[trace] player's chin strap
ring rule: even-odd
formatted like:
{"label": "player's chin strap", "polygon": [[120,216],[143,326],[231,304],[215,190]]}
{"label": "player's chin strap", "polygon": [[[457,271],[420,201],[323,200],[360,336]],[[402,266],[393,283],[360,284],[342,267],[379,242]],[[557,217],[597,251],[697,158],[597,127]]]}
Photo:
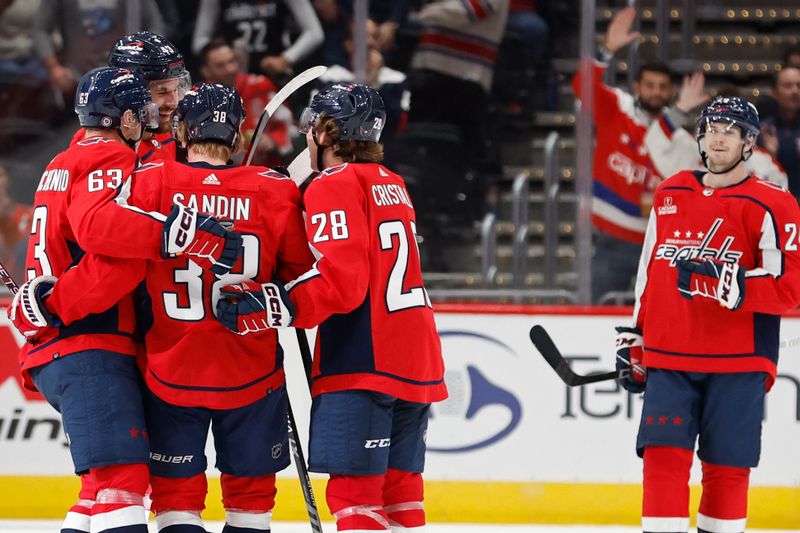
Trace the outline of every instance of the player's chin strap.
{"label": "player's chin strap", "polygon": [[704,165],[708,169],[709,173],[716,174],[725,174],[732,170],[740,163],[747,161],[752,155],[754,151],[754,147],[752,148],[745,155],[745,148],[746,140],[743,144],[740,156],[733,164],[721,171],[715,171],[710,168],[707,161],[708,158],[707,153],[700,145],[700,140],[697,141],[699,151]]}
{"label": "player's chin strap", "polygon": [[140,142],[144,137],[146,130],[143,124],[142,125],[138,139],[129,139],[123,134],[121,126],[116,128],[116,130],[122,139],[132,150],[136,151],[136,144]]}

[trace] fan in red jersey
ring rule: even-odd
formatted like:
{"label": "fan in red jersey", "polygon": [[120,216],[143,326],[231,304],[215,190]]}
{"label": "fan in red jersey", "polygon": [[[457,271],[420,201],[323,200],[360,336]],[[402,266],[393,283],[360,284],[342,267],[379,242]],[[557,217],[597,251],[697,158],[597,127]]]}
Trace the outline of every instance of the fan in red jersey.
{"label": "fan in red jersey", "polygon": [[794,196],[779,186],[750,174],[744,163],[752,155],[760,129],[757,110],[749,101],[736,97],[718,97],[703,110],[695,132],[700,155],[708,171],[681,171],[664,182],[656,190],[637,278],[633,327],[618,327],[618,368],[633,367],[632,376],[620,383],[633,392],[646,391],[637,443],[638,454],[644,458],[643,531],[664,531],[687,532],[689,527],[689,476],[695,442],[699,439],[698,455],[702,462],[703,490],[697,522],[699,532],[744,532],[750,469],[758,465],[764,397],[774,382],[778,357],[780,315],[800,305],[800,252],[797,247],[800,210]]}
{"label": "fan in red jersey", "polygon": [[291,325],[302,329],[319,325],[313,368],[309,470],[331,474],[325,497],[340,531],[388,531],[391,527],[416,528],[425,525],[423,498],[424,439],[430,403],[446,398],[440,342],[434,322],[432,307],[423,283],[415,232],[415,213],[403,179],[380,164],[384,152],[378,142],[386,118],[381,96],[371,87],[350,83],[334,85],[317,93],[301,119],[315,170],[323,172],[309,184],[304,196],[308,237],[321,256],[313,268],[286,285],[249,283],[223,289],[224,298],[218,302],[218,317],[227,327],[242,334]]}

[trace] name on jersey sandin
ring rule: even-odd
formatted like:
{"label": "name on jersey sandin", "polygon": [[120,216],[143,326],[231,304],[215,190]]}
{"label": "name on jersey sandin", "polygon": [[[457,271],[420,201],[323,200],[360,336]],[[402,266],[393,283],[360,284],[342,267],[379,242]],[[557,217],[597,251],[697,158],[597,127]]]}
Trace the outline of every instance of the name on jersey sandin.
{"label": "name on jersey sandin", "polygon": [[675,266],[676,259],[715,259],[725,262],[738,262],[742,256],[742,252],[730,249],[734,241],[734,237],[729,235],[724,240],[719,248],[710,247],[710,244],[723,222],[723,218],[717,218],[707,231],[678,230],[668,233],[664,243],[658,245],[655,254],[655,259],[668,260],[671,266]]}
{"label": "name on jersey sandin", "polygon": [[176,192],[173,196],[172,200],[200,212],[212,215],[216,217],[229,219],[234,221],[241,220],[249,220],[251,215],[251,198],[231,197],[220,195],[202,194],[204,195],[189,194],[188,196],[180,192]]}

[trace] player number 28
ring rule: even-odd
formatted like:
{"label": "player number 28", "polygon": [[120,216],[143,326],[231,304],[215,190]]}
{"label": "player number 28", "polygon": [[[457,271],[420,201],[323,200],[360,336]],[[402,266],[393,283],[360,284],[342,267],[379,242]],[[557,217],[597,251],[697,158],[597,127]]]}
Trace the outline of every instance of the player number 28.
{"label": "player number 28", "polygon": [[345,211],[341,210],[335,210],[325,214],[325,212],[313,214],[310,219],[312,225],[317,226],[313,239],[313,243],[318,243],[333,240],[343,240],[348,238],[349,236]]}

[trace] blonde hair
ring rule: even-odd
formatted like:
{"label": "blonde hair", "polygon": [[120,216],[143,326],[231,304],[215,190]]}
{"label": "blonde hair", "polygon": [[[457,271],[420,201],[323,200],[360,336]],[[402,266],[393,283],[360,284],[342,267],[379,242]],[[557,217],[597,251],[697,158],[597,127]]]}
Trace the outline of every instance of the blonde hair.
{"label": "blonde hair", "polygon": [[[220,159],[227,161],[234,155],[238,154],[244,150],[244,136],[240,128],[233,148],[226,146],[220,141],[209,140],[191,141],[191,145],[197,154],[206,157]],[[177,126],[176,137],[179,142],[184,146],[188,148],[189,143],[187,130],[184,122],[180,121]]]}
{"label": "blonde hair", "polygon": [[329,144],[333,149],[333,154],[346,162],[363,163],[379,163],[383,161],[384,157],[383,145],[376,142],[347,139],[342,141],[339,128],[333,119],[323,114],[320,119],[316,127],[317,133],[325,132],[330,140]]}

